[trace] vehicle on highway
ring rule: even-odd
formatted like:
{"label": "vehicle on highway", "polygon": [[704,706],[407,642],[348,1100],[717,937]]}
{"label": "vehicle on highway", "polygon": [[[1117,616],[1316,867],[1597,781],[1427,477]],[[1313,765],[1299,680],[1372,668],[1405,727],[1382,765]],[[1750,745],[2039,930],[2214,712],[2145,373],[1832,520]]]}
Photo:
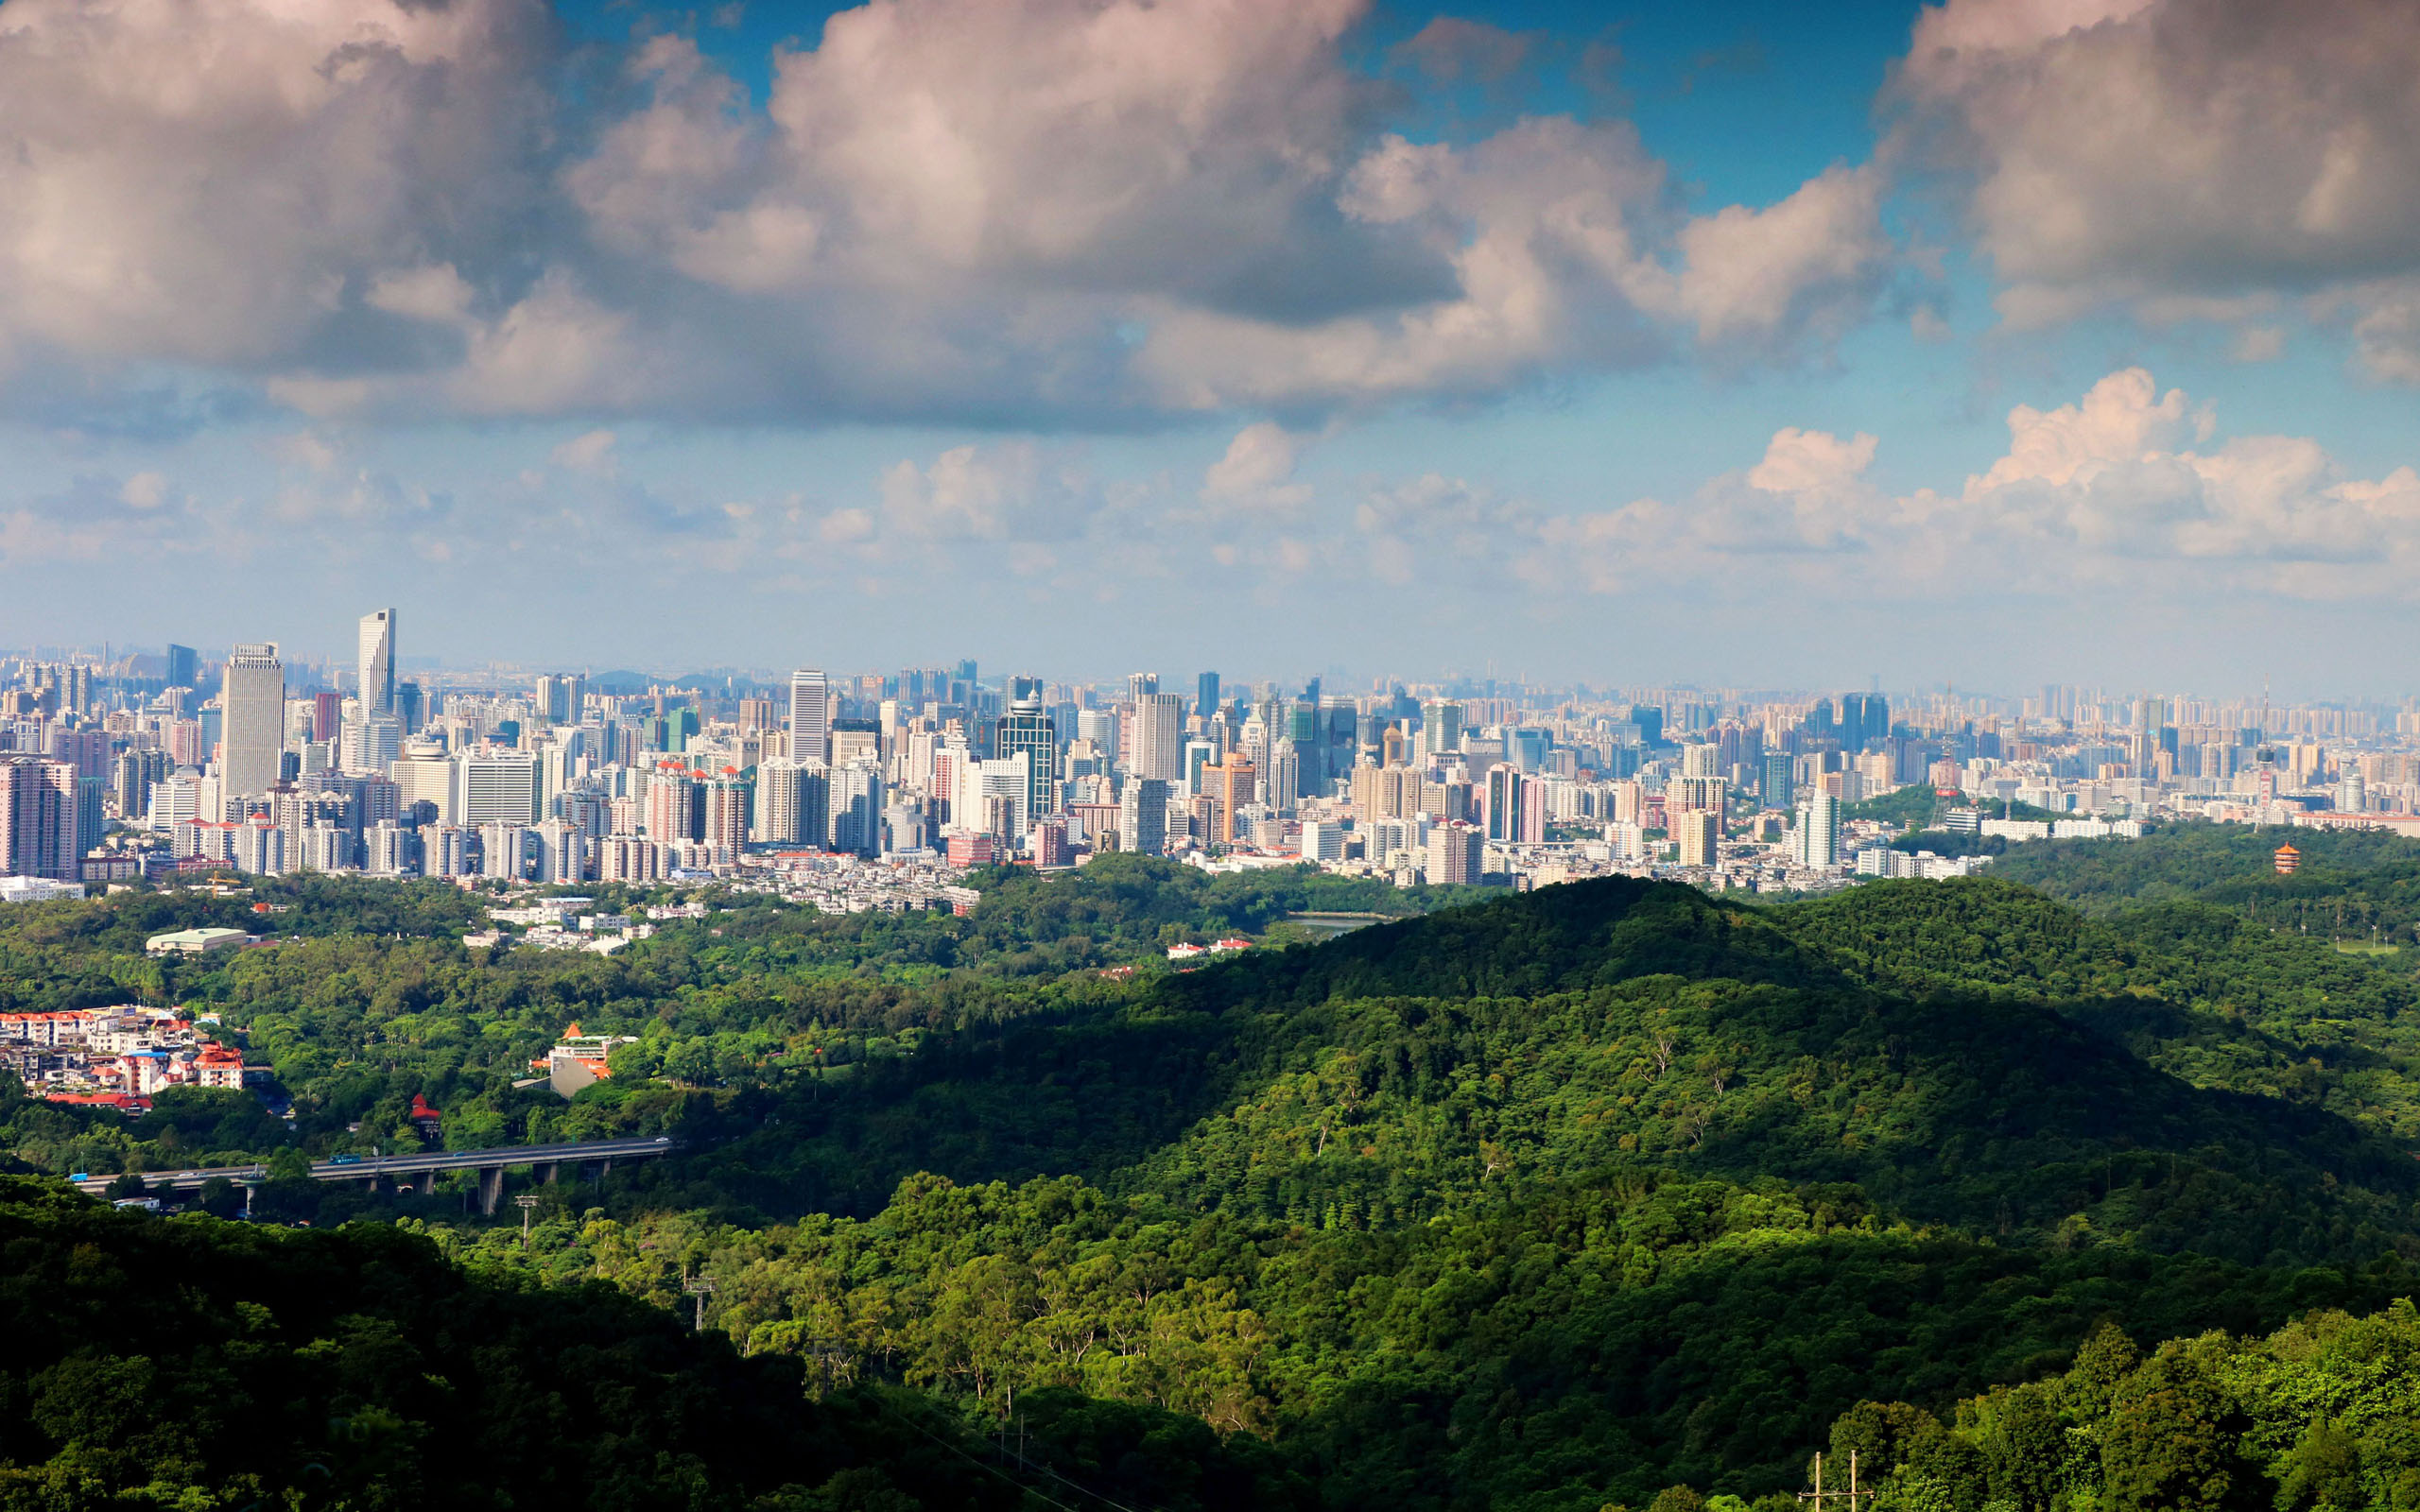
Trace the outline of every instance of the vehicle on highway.
{"label": "vehicle on highway", "polygon": [[345,1153],[331,1157],[328,1163],[332,1165],[352,1165],[363,1163],[364,1157],[354,1153]]}

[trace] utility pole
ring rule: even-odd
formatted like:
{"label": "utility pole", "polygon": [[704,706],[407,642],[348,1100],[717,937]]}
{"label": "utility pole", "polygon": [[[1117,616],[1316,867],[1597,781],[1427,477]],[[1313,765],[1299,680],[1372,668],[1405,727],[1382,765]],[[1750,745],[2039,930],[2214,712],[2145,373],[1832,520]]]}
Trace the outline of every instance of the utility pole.
{"label": "utility pole", "polygon": [[1846,1491],[1824,1491],[1823,1485],[1823,1456],[1820,1452],[1815,1455],[1813,1468],[1814,1490],[1798,1493],[1798,1500],[1810,1505],[1811,1512],[1827,1512],[1826,1502],[1835,1503],[1844,1500],[1848,1503],[1847,1512],[1858,1512],[1860,1498],[1870,1504],[1875,1495],[1859,1489],[1858,1453],[1853,1450],[1850,1454],[1850,1488]]}
{"label": "utility pole", "polygon": [[684,1290],[696,1297],[694,1332],[702,1334],[707,1297],[717,1290],[717,1283],[710,1279],[701,1276],[690,1278],[684,1281]]}
{"label": "utility pole", "polygon": [[522,1194],[514,1198],[515,1204],[522,1211],[522,1228],[521,1244],[526,1253],[529,1244],[529,1233],[530,1212],[539,1203],[539,1198],[532,1194]]}

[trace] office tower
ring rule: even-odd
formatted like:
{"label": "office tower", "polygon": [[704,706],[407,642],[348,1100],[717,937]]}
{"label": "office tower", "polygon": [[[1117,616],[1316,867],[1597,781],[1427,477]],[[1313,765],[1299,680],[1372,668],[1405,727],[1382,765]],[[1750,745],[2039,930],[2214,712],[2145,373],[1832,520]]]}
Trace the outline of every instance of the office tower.
{"label": "office tower", "polygon": [[532,832],[524,826],[508,823],[492,823],[480,827],[478,831],[482,852],[482,876],[491,879],[520,880],[522,876]]}
{"label": "office tower", "polygon": [[1300,786],[1300,760],[1298,750],[1291,739],[1280,737],[1272,746],[1270,752],[1268,776],[1264,787],[1269,806],[1281,816],[1291,816],[1296,812]]}
{"label": "office tower", "polygon": [[1794,787],[1791,757],[1785,751],[1772,751],[1763,757],[1758,800],[1764,809],[1788,811],[1794,804]]}
{"label": "office tower", "polygon": [[894,801],[886,806],[883,815],[883,846],[886,855],[920,851],[926,848],[924,808],[918,803]]}
{"label": "office tower", "polygon": [[1673,816],[1668,824],[1678,845],[1678,861],[1681,866],[1702,868],[1715,865],[1720,830],[1716,813],[1704,810],[1690,810]]}
{"label": "office tower", "polygon": [[1119,849],[1152,855],[1165,854],[1167,830],[1168,783],[1157,778],[1130,777],[1120,799],[1119,824]]}
{"label": "office tower", "polygon": [[424,876],[452,878],[467,874],[469,869],[467,832],[453,824],[439,824],[420,831],[422,871]]}
{"label": "office tower", "polygon": [[1210,841],[1230,846],[1236,842],[1239,816],[1254,804],[1258,776],[1253,765],[1237,757],[1224,765],[1209,766],[1201,771],[1202,792],[1215,802]]}
{"label": "office tower", "polygon": [[1296,796],[1305,797],[1318,796],[1328,791],[1325,740],[1321,710],[1315,701],[1297,700],[1284,708],[1284,737],[1293,745],[1296,761]]}
{"label": "office tower", "polygon": [[78,881],[82,850],[78,830],[78,780],[73,764],[26,754],[0,755],[0,873],[64,881]]}
{"label": "office tower", "polygon": [[419,837],[415,832],[392,822],[374,825],[364,835],[364,869],[372,875],[409,876],[418,871]]}
{"label": "office tower", "polygon": [[[1029,679],[1017,679],[1022,696],[1013,700],[1003,716],[995,739],[995,747],[1001,759],[1012,759],[1022,754],[1027,760],[1028,790],[1022,806],[1028,824],[1056,812],[1058,755],[1054,728],[1042,704],[1038,681],[1028,692],[1022,687]],[[1023,834],[1026,824],[1020,824],[1017,833]]]}
{"label": "office tower", "polygon": [[1791,835],[1790,859],[1802,867],[1820,869],[1840,864],[1840,800],[1832,794],[1817,791],[1797,811],[1797,824]]}
{"label": "office tower", "polygon": [[822,846],[828,833],[826,768],[786,758],[774,758],[758,764],[755,788],[753,837],[760,844]]}
{"label": "office tower", "polygon": [[172,688],[193,688],[198,686],[199,679],[199,664],[196,648],[171,644],[166,648],[166,674],[164,685]]}
{"label": "office tower", "polygon": [[285,713],[284,667],[275,643],[248,643],[236,644],[227,664],[220,696],[223,710],[220,763],[224,792],[233,799],[267,793],[280,780]]}
{"label": "office tower", "polygon": [[645,798],[645,833],[660,843],[700,839],[702,826],[702,790],[694,774],[683,768],[668,766],[657,769],[648,782]]}
{"label": "office tower", "polygon": [[139,822],[148,810],[151,794],[156,784],[169,776],[173,766],[167,752],[158,749],[129,749],[118,753],[112,765],[110,792],[121,817],[130,822]]}
{"label": "office tower", "polygon": [[1500,765],[1489,768],[1486,774],[1484,821],[1485,839],[1500,843],[1521,843],[1527,827],[1525,806],[1527,793],[1524,775],[1509,765]]}
{"label": "office tower", "polygon": [[829,773],[830,850],[870,857],[879,854],[885,787],[878,765],[871,761],[857,761]]}
{"label": "office tower", "polygon": [[1641,744],[1649,746],[1662,744],[1664,736],[1664,711],[1661,706],[1653,705],[1636,704],[1631,707],[1629,713],[1630,722],[1638,728]]}
{"label": "office tower", "polygon": [[235,825],[233,866],[238,872],[257,875],[280,875],[286,872],[285,832],[263,816],[256,816],[251,820]]}
{"label": "office tower", "polygon": [[752,781],[745,775],[727,771],[702,783],[702,808],[700,839],[716,850],[717,861],[737,856],[747,844],[753,802]]}
{"label": "office tower", "polygon": [[1210,742],[1197,740],[1189,740],[1184,743],[1180,780],[1186,796],[1196,796],[1203,791],[1201,774],[1212,762],[1216,754]]}
{"label": "office tower", "polygon": [[450,824],[458,822],[455,761],[439,753],[397,757],[389,764],[387,772],[397,791],[399,807],[407,814],[417,803],[428,803],[436,822]]}
{"label": "office tower", "polygon": [[1084,710],[1078,713],[1076,723],[1078,739],[1091,741],[1106,759],[1114,763],[1120,754],[1117,741],[1118,720],[1115,713],[1109,710]]}
{"label": "office tower", "polygon": [[856,721],[838,721],[830,733],[829,764],[835,766],[844,766],[854,760],[864,759],[879,760],[881,755],[881,741],[878,730],[856,728]]}
{"label": "office tower", "polygon": [[1128,679],[1130,701],[1139,702],[1144,696],[1157,694],[1160,681],[1156,673],[1130,673]]}
{"label": "office tower", "polygon": [[585,880],[587,869],[587,836],[576,826],[561,819],[541,822],[535,829],[537,858],[536,881],[548,884],[575,884]]}
{"label": "office tower", "polygon": [[395,714],[402,726],[404,734],[407,736],[418,733],[425,725],[425,713],[423,691],[418,683],[406,681],[398,684],[395,693]]}
{"label": "office tower", "polygon": [[1137,696],[1133,723],[1134,742],[1128,765],[1132,776],[1175,782],[1184,777],[1184,749],[1183,699],[1177,696],[1148,692]]}
{"label": "office tower", "polygon": [[533,702],[537,715],[544,722],[558,725],[572,722],[569,713],[568,693],[568,679],[553,675],[541,675],[537,679]]}
{"label": "office tower", "polygon": [[311,704],[311,719],[309,739],[314,742],[327,742],[337,739],[341,724],[342,694],[330,690],[322,690],[314,694]]}
{"label": "office tower", "polygon": [[1478,828],[1459,822],[1434,823],[1428,831],[1425,869],[1426,881],[1430,885],[1477,885],[1483,874],[1483,837]]}
{"label": "office tower", "polygon": [[401,754],[402,731],[401,722],[391,715],[383,715],[357,722],[342,730],[339,747],[339,767],[348,773],[383,776]]}
{"label": "office tower", "polygon": [[960,829],[972,827],[1011,839],[1023,835],[1036,816],[1029,804],[1033,786],[1029,751],[1019,751],[1013,755],[975,763],[975,807],[961,812]]}
{"label": "office tower", "polygon": [[1198,675],[1195,713],[1206,719],[1218,711],[1220,697],[1220,678],[1218,672],[1203,672]]}
{"label": "office tower", "polygon": [[[484,754],[466,753],[455,761],[454,805],[449,820],[468,828],[500,824],[521,826],[533,824],[541,816],[541,768],[536,753],[496,752]],[[405,785],[398,775],[399,791]],[[410,764],[397,763],[399,769]]]}
{"label": "office tower", "polygon": [[382,609],[362,616],[358,626],[357,694],[364,718],[396,713],[395,650],[395,610]]}
{"label": "office tower", "polygon": [[1861,747],[1866,736],[1866,694],[1852,692],[1842,694],[1839,700],[1837,733],[1843,747],[1854,750]]}
{"label": "office tower", "polygon": [[800,669],[791,674],[788,722],[791,760],[817,765],[828,765],[830,757],[830,694],[826,676],[819,669]]}

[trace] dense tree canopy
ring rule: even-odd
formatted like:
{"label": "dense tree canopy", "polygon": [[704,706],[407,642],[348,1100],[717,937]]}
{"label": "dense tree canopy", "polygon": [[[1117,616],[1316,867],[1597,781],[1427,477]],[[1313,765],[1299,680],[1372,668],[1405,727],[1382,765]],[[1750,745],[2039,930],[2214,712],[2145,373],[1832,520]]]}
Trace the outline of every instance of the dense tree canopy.
{"label": "dense tree canopy", "polygon": [[[2420,983],[2392,939],[2410,843],[2318,835],[2297,878],[2259,869],[2274,838],[2186,825],[2141,840],[2017,846],[1987,880],[1883,883],[1768,909],[1624,878],[1512,895],[1418,893],[1294,870],[1219,878],[1143,857],[1107,857],[1067,877],[990,872],[973,915],[824,915],[744,897],[609,957],[465,948],[479,901],[450,888],[306,878],[225,900],[138,894],[0,913],[0,995],[14,1006],[164,1001],[214,1013],[276,1071],[291,1121],[247,1093],[174,1091],[137,1120],[33,1102],[0,1081],[0,1143],[27,1168],[110,1172],[272,1158],[253,1211],[311,1231],[133,1217],[20,1183],[0,1209],[37,1296],[92,1266],[220,1318],[174,1345],[140,1345],[149,1314],[42,1325],[7,1360],[9,1494],[35,1505],[118,1496],[147,1455],[194,1502],[294,1490],[308,1465],[352,1478],[329,1505],[464,1494],[475,1504],[986,1506],[1042,1491],[1070,1504],[1732,1511],[1801,1489],[1809,1454],[1858,1452],[1893,1509],[2420,1506],[2410,1297],[2420,1255]],[[304,1156],[407,1141],[412,1096],[438,1104],[455,1147],[622,1132],[674,1134],[680,1153],[596,1183],[527,1184],[532,1230],[469,1212],[462,1189],[401,1195],[310,1183]],[[377,1425],[378,1446],[449,1442],[492,1389],[571,1406],[528,1431],[628,1469],[552,1480],[397,1451],[392,1471],[310,1458],[326,1435],[268,1383],[288,1376]],[[578,1098],[510,1085],[571,1020],[637,1040]],[[579,1361],[554,1306],[623,1353],[576,1381],[484,1370],[472,1326]],[[143,959],[147,934],[223,920],[275,936],[268,947],[188,962]],[[218,1444],[205,1396],[244,1404],[285,1457]],[[1168,967],[1167,943],[1243,933],[1263,948],[1198,971]],[[720,1413],[820,1467],[803,1476],[692,1422]],[[1309,910],[1393,919],[1318,945],[1286,921]],[[418,1350],[381,1386],[369,1318]],[[139,1443],[110,1402],[168,1402]],[[251,1305],[270,1310],[275,1349],[249,1357]],[[703,1281],[707,1342],[679,1332]]]}

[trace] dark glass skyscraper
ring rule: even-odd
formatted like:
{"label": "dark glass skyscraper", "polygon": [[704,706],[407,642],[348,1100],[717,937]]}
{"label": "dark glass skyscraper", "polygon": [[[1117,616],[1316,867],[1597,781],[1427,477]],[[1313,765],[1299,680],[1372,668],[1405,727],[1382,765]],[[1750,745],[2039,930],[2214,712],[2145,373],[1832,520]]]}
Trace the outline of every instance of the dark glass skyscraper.
{"label": "dark glass skyscraper", "polygon": [[1200,674],[1198,679],[1196,713],[1206,719],[1217,711],[1219,703],[1221,687],[1219,674],[1214,671],[1207,671]]}
{"label": "dark glass skyscraper", "polygon": [[1011,701],[997,726],[996,747],[1000,759],[1011,759],[1021,750],[1028,757],[1027,814],[1034,820],[1057,811],[1057,779],[1056,737],[1051,720],[1041,700],[1039,680],[1019,679],[1012,685],[1019,696]]}

